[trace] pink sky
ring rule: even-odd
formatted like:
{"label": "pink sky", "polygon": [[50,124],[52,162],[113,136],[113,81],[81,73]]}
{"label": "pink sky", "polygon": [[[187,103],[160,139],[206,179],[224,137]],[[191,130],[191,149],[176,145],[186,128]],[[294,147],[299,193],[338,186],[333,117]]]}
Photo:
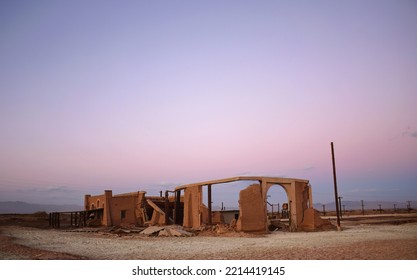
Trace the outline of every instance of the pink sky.
{"label": "pink sky", "polygon": [[156,193],[179,184],[244,174],[295,177],[311,180],[315,202],[329,202],[333,195],[330,142],[335,143],[340,193],[352,200],[417,200],[417,56],[417,4],[406,1],[352,1],[345,3],[314,2],[301,4],[291,1],[233,2],[216,1],[207,3],[182,2],[134,3],[95,5],[89,2],[53,3],[41,1],[34,3],[1,2],[0,7],[0,132],[0,201],[17,200],[44,203],[52,200],[62,203],[82,203],[82,195],[112,189],[115,193],[143,189]]}

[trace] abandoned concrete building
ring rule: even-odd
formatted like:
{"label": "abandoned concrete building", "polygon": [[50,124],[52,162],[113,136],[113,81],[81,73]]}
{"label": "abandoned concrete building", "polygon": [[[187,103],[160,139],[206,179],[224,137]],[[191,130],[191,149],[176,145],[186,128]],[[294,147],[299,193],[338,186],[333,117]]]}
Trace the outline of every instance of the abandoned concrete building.
{"label": "abandoned concrete building", "polygon": [[[212,187],[216,185],[239,181],[252,181],[250,185],[239,192],[239,209],[233,222],[236,231],[251,232],[268,232],[269,221],[267,215],[267,191],[274,185],[279,185],[284,189],[288,199],[289,231],[310,231],[318,229],[330,223],[321,219],[317,211],[313,207],[311,187],[308,180],[276,177],[234,177],[229,178],[196,183],[178,186],[173,191],[166,191],[164,196],[146,196],[146,192],[143,191],[114,195],[111,190],[107,190],[101,195],[85,195],[85,211],[94,210],[94,216],[90,217],[92,224],[107,226],[134,225],[138,226],[178,224],[186,228],[200,228],[205,225],[211,225],[223,223],[227,220],[225,211],[212,211]],[[206,188],[207,198],[203,198],[203,188]]]}

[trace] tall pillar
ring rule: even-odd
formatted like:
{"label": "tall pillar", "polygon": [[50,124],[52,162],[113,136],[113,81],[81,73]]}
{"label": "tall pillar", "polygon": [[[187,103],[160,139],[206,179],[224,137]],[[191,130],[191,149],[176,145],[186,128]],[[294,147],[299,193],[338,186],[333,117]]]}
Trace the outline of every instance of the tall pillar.
{"label": "tall pillar", "polygon": [[103,216],[103,222],[105,226],[112,226],[111,210],[112,192],[111,190],[105,190],[105,203],[103,211],[104,211]]}
{"label": "tall pillar", "polygon": [[182,211],[180,211],[181,203],[181,190],[179,190],[175,192],[175,220],[175,224],[180,224],[181,219],[180,215],[183,215]]}
{"label": "tall pillar", "polygon": [[261,194],[263,199],[264,207],[263,206],[264,210],[263,220],[265,227],[265,231],[269,230],[268,229],[267,220],[267,200],[267,183],[265,180],[261,180],[260,182]]}
{"label": "tall pillar", "polygon": [[309,198],[309,208],[314,208],[313,206],[312,193],[312,189],[310,184],[308,184]]}
{"label": "tall pillar", "polygon": [[91,196],[90,194],[86,194],[84,198],[84,210],[90,210],[90,202],[89,204]]}
{"label": "tall pillar", "polygon": [[211,225],[212,225],[212,195],[211,184],[209,184],[208,186],[207,184],[208,190],[208,224]]}

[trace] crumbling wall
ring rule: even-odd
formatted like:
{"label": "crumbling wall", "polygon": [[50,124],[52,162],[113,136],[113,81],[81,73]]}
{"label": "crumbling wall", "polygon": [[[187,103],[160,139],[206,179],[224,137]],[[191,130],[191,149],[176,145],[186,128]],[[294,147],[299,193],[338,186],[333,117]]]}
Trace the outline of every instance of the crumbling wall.
{"label": "crumbling wall", "polygon": [[192,228],[192,227],[196,228],[201,226],[202,218],[201,220],[202,192],[202,186],[192,186],[184,190],[184,215],[183,226]]}
{"label": "crumbling wall", "polygon": [[123,225],[136,224],[135,210],[137,202],[137,196],[126,195],[128,196],[120,196],[112,198],[111,213],[111,218],[113,225]]}
{"label": "crumbling wall", "polygon": [[153,208],[153,211],[151,219],[149,223],[151,224],[149,225],[165,225],[165,212],[153,202],[149,199],[147,199],[147,203]]}
{"label": "crumbling wall", "polygon": [[303,221],[300,225],[299,229],[305,231],[313,231],[322,230],[333,229],[334,227],[329,220],[322,219],[320,216],[319,212],[313,208],[307,208],[304,212],[304,217]]}
{"label": "crumbling wall", "polygon": [[260,184],[254,184],[249,186],[245,190],[240,191],[239,196],[239,204],[240,214],[236,226],[238,231],[254,232],[259,231],[266,231],[266,217],[265,213],[266,205],[262,195],[262,190]]}
{"label": "crumbling wall", "polygon": [[[251,185],[239,193],[239,217],[236,223],[236,229],[240,231],[255,232],[267,231],[267,193],[269,188],[274,185],[279,185],[283,187],[288,197],[290,216],[290,231],[317,229],[324,224],[312,207],[312,192],[307,180],[286,178],[264,177],[236,177],[182,186],[176,188],[177,195],[184,191],[177,202],[174,196],[168,196],[168,204],[165,204],[165,198],[159,197],[146,197],[144,192],[136,192],[113,196],[111,190],[106,190],[104,195],[94,196],[86,195],[84,200],[85,210],[90,210],[98,207],[103,209],[103,217],[100,213],[101,224],[107,226],[127,224],[143,225],[149,223],[157,225],[164,225],[166,221],[166,214],[172,221],[175,217],[177,223],[182,223],[184,227],[197,228],[207,223],[211,214],[212,223],[228,222],[224,213],[214,211],[210,214],[207,206],[203,204],[202,188],[217,184],[241,180],[256,181],[260,183]],[[150,199],[151,203],[146,203],[146,199]]]}
{"label": "crumbling wall", "polygon": [[143,202],[146,192],[142,192],[142,191],[113,196],[112,191],[110,190],[106,190],[103,195],[97,195],[93,196],[89,195],[85,195],[84,204],[84,210],[91,210],[100,208],[103,209],[103,214],[100,218],[100,225],[108,226],[117,225],[128,224],[143,225],[145,221],[145,216],[143,210]]}
{"label": "crumbling wall", "polygon": [[223,216],[222,212],[218,211],[212,211],[212,223],[215,224],[220,224],[225,223],[224,214]]}
{"label": "crumbling wall", "polygon": [[135,208],[136,225],[142,226],[143,225],[144,225],[147,220],[146,214],[144,210],[146,199],[145,197],[146,193],[147,192],[141,191],[138,192],[137,200]]}
{"label": "crumbling wall", "polygon": [[97,195],[93,196],[89,195],[85,195],[84,206],[84,210],[92,210],[100,208],[104,208],[105,204],[105,194],[101,194],[103,195]]}

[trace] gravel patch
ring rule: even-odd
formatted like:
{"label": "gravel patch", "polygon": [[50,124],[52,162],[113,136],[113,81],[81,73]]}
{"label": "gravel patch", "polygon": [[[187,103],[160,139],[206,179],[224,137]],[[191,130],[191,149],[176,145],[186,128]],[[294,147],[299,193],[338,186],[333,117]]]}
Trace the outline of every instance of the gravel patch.
{"label": "gravel patch", "polygon": [[[1,228],[3,237],[7,237],[17,245],[33,249],[64,254],[59,257],[83,258],[100,260],[109,259],[260,259],[402,259],[417,259],[417,222],[398,225],[358,225],[345,227],[343,231],[307,232],[277,232],[261,235],[233,236],[229,237],[217,236],[171,237],[145,237],[137,234],[129,235],[119,235],[100,232],[67,232],[60,230],[49,230],[25,227],[9,226]],[[9,251],[8,255],[0,252],[0,259],[19,259],[17,255],[22,253]]]}

